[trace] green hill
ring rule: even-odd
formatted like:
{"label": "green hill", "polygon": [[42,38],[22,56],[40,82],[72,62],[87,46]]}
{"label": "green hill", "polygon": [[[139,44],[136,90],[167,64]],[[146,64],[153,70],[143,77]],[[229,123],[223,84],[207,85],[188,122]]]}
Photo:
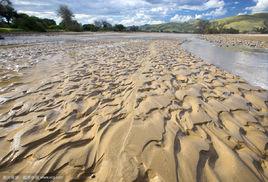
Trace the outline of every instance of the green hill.
{"label": "green hill", "polygon": [[140,26],[140,30],[142,31],[157,32],[168,32],[185,33],[194,33],[197,27],[197,22],[200,20],[196,20],[192,21],[180,23],[177,23],[173,22],[161,24],[151,25],[146,25]]}
{"label": "green hill", "polygon": [[257,28],[268,28],[268,13],[257,13],[259,14],[247,15],[242,15],[225,18],[213,21],[212,22],[212,23],[216,23],[225,27],[223,28],[233,28],[239,30],[240,33],[254,32]]}
{"label": "green hill", "polygon": [[175,22],[153,25],[144,25],[139,27],[140,31],[157,32],[167,32],[188,33],[194,33],[201,29],[200,28],[201,22],[205,23],[205,24],[211,28],[212,27],[218,29],[229,29],[231,28],[237,30],[241,33],[251,33],[256,32],[257,28],[258,29],[268,30],[268,13],[257,13],[259,14],[247,15],[242,15],[225,18],[216,20],[213,20],[208,23],[208,22],[201,20],[193,20],[188,22],[180,23],[175,23]]}

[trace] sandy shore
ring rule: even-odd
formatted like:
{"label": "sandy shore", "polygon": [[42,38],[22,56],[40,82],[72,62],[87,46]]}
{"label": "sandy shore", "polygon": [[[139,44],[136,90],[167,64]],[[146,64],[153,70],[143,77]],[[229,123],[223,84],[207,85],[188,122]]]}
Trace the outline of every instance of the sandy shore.
{"label": "sandy shore", "polygon": [[223,35],[202,35],[202,38],[208,41],[218,44],[219,46],[230,47],[255,48],[260,49],[258,48],[264,49],[268,49],[268,35],[263,34],[259,35],[249,34],[235,34],[231,35],[229,34],[225,34]]}
{"label": "sandy shore", "polygon": [[[37,175],[44,174],[63,177],[62,182],[77,179],[85,181],[164,181],[168,182],[179,181],[268,181],[267,145],[268,107],[268,91],[249,85],[242,79],[205,62],[184,51],[180,46],[180,40],[172,39],[156,39],[151,40],[95,40],[89,42],[33,45],[35,46],[1,48],[0,52],[5,54],[6,63],[1,65],[0,76],[0,174],[28,174]],[[21,66],[21,58],[27,66]]]}

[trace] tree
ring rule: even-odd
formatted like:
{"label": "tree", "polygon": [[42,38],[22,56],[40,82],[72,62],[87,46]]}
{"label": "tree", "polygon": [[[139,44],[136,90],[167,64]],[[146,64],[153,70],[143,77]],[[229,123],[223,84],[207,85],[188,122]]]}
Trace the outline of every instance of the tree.
{"label": "tree", "polygon": [[22,30],[29,31],[33,31],[44,32],[48,30],[46,29],[56,29],[59,27],[56,27],[56,23],[54,20],[45,18],[45,19],[40,18],[33,16],[29,16],[26,14],[20,13],[14,18],[13,23],[10,27],[15,28],[24,29]]}
{"label": "tree", "polygon": [[102,25],[103,27],[102,20],[95,20],[94,23],[94,25],[100,29],[101,28],[103,28]]}
{"label": "tree", "polygon": [[124,25],[120,24],[116,24],[114,27],[114,31],[118,31],[121,32],[126,30],[126,27]]}
{"label": "tree", "polygon": [[112,29],[112,25],[108,22],[104,20],[103,23],[103,29],[106,30],[111,30]]}
{"label": "tree", "polygon": [[14,16],[16,16],[16,12],[14,8],[13,9],[12,4],[10,0],[1,0],[0,3],[0,19],[2,19],[3,20],[4,18],[9,25],[11,21]]}
{"label": "tree", "polygon": [[139,27],[134,25],[129,27],[128,26],[127,30],[130,31],[134,32],[139,31]]}
{"label": "tree", "polygon": [[268,32],[268,28],[266,27],[258,27],[254,29],[255,32],[263,34],[267,34]]}
{"label": "tree", "polygon": [[235,29],[231,27],[232,28],[223,28],[221,33],[230,34],[238,34],[239,32],[239,30]]}
{"label": "tree", "polygon": [[82,31],[82,27],[77,21],[73,19],[74,17],[74,16],[73,12],[68,8],[69,7],[65,5],[61,5],[57,11],[58,17],[59,15],[62,19],[62,23],[61,21],[60,26],[64,28],[65,30],[74,31]]}
{"label": "tree", "polygon": [[201,20],[201,19],[197,21],[197,28],[195,32],[197,33],[201,33],[201,34],[205,33],[205,29],[206,30],[209,25],[210,27],[210,25],[209,21],[205,20]]}
{"label": "tree", "polygon": [[97,27],[93,24],[87,24],[83,25],[83,30],[85,31],[89,31],[93,32],[98,31],[98,27]]}
{"label": "tree", "polygon": [[68,26],[67,24],[67,30],[72,31],[79,32],[83,30],[82,25],[75,20],[72,20]]}
{"label": "tree", "polygon": [[69,9],[67,5],[60,5],[59,9],[57,11],[58,17],[59,15],[62,19],[62,22],[68,23],[71,22],[74,16],[72,11]]}
{"label": "tree", "polygon": [[55,20],[51,19],[44,18],[43,20],[42,18],[42,20],[46,27],[55,26],[56,24]]}
{"label": "tree", "polygon": [[14,19],[14,23],[13,27],[16,28],[22,29],[26,31],[33,31],[44,32],[46,31],[46,27],[44,23],[40,18],[33,16],[29,16],[26,14],[18,14],[18,17]]}
{"label": "tree", "polygon": [[109,31],[107,30],[112,30],[112,26],[108,21],[104,20],[96,20],[95,22],[94,20],[94,25],[100,29],[100,30]]}

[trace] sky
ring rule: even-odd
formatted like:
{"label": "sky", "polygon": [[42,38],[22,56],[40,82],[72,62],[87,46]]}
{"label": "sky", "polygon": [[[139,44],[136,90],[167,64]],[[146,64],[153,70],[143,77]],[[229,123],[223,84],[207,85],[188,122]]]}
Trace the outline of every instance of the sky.
{"label": "sky", "polygon": [[134,25],[155,24],[170,22],[183,22],[194,19],[216,19],[230,16],[263,12],[268,12],[268,0],[11,0],[15,8],[19,12],[43,18],[50,18],[56,20],[58,24],[61,21],[56,12],[58,7],[63,4],[67,5],[73,12],[76,20],[83,24],[92,23],[96,20],[103,19],[113,24],[123,24],[126,26]]}

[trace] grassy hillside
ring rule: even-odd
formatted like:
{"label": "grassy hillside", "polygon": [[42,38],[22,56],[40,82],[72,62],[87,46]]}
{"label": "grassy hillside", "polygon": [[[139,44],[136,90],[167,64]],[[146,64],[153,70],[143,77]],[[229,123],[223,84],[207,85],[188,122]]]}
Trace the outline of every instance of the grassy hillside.
{"label": "grassy hillside", "polygon": [[[268,29],[268,13],[261,13],[257,14],[249,15],[244,15],[229,17],[227,18],[210,21],[210,26],[217,29],[224,28],[224,29],[228,29],[232,28],[237,30],[241,33],[251,33],[256,31],[256,29],[261,28]],[[182,23],[173,23],[175,22],[155,25],[145,25],[140,27],[141,32],[142,31],[159,32],[170,32],[189,33],[193,33],[198,31],[200,24],[198,23],[202,20],[193,20],[195,21],[191,21]]]}
{"label": "grassy hillside", "polygon": [[194,33],[196,29],[197,25],[197,21],[200,21],[198,20],[194,20],[196,21],[192,21],[181,23],[176,23],[174,22],[162,24],[152,25],[145,25],[140,27],[141,32],[142,31],[157,32],[168,32],[185,33]]}
{"label": "grassy hillside", "polygon": [[247,15],[242,15],[231,17],[226,18],[213,21],[212,22],[212,23],[216,23],[224,26],[224,28],[233,28],[239,30],[240,33],[253,32],[257,29],[255,28],[268,28],[268,13],[257,13],[259,14]]}

